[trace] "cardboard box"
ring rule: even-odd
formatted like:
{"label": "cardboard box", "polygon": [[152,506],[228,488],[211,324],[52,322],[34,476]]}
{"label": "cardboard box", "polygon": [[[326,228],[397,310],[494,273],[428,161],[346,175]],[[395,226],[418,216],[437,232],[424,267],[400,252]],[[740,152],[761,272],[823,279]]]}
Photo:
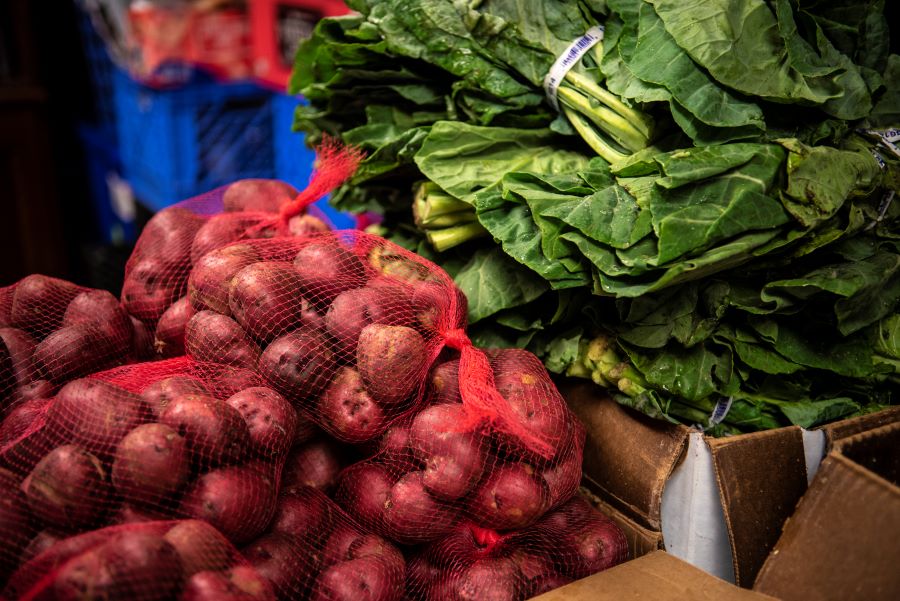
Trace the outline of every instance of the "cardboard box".
{"label": "cardboard box", "polygon": [[894,423],[873,430],[860,433],[838,441],[825,459],[794,514],[786,523],[783,533],[759,573],[754,588],[787,601],[884,601],[900,599],[900,423]]}
{"label": "cardboard box", "polygon": [[[650,418],[606,398],[603,389],[587,381],[565,380],[559,387],[588,430],[584,461],[585,483],[606,505],[609,513],[621,524],[634,524],[641,533],[625,528],[631,539],[647,541],[648,532],[656,534],[663,549],[721,579],[751,587],[761,566],[779,538],[784,522],[790,517],[828,449],[839,439],[889,423],[900,421],[900,407],[808,431],[794,427],[723,438],[711,438],[694,429]],[[651,550],[652,544],[642,544],[634,549],[635,555]]]}
{"label": "cardboard box", "polygon": [[772,597],[740,588],[713,577],[668,553],[661,551],[655,551],[642,557],[619,565],[534,598],[538,601],[624,601],[629,600],[642,601],[774,601]]}

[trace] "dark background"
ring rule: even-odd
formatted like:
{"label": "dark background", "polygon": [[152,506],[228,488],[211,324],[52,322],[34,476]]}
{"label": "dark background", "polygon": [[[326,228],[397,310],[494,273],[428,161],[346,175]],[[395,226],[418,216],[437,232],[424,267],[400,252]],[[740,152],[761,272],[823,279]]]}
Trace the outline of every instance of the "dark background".
{"label": "dark background", "polygon": [[[42,273],[66,278],[84,285],[109,289],[116,293],[129,248],[99,244],[98,227],[93,218],[86,173],[84,152],[75,128],[79,122],[91,120],[94,102],[78,28],[78,9],[71,0],[40,2],[32,0],[4,0],[0,5],[0,286],[7,285],[31,273]],[[897,1],[887,0],[888,23],[898,23]],[[897,34],[891,44],[893,52],[898,52]]]}

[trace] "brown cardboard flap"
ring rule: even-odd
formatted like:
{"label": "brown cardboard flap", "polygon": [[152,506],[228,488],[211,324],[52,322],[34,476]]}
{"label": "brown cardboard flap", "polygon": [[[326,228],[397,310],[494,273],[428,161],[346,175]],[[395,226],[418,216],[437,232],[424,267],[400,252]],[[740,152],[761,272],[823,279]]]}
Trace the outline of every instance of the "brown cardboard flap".
{"label": "brown cardboard flap", "polygon": [[829,451],[835,442],[848,437],[892,423],[900,422],[900,406],[888,408],[878,412],[843,420],[820,427],[825,434]]}
{"label": "brown cardboard flap", "polygon": [[788,601],[894,601],[900,597],[900,488],[873,474],[848,458],[834,452],[827,456],[794,515],[786,524],[781,538],[762,568],[755,584],[754,589]]}
{"label": "brown cardboard flap", "polygon": [[540,601],[624,601],[628,600],[643,601],[776,601],[768,596],[736,587],[710,575],[662,551],[657,551],[575,582],[535,598]]}
{"label": "brown cardboard flap", "polygon": [[595,506],[601,512],[612,519],[623,531],[628,542],[629,552],[629,559],[639,557],[652,552],[663,549],[663,533],[646,528],[622,511],[605,502],[599,497],[591,492],[592,486],[589,480],[585,480],[579,493]]}
{"label": "brown cardboard flap", "polygon": [[707,438],[712,455],[734,560],[735,580],[737,584],[750,587],[767,556],[778,540],[784,523],[792,515],[799,500],[807,488],[806,466],[801,429],[796,427],[773,430],[717,439]]}
{"label": "brown cardboard flap", "polygon": [[841,440],[835,445],[834,450],[880,477],[895,485],[900,485],[900,422],[895,422],[870,431],[860,433]]}
{"label": "brown cardboard flap", "polygon": [[600,386],[581,380],[566,380],[560,383],[560,389],[572,409],[586,427],[587,437],[584,453],[584,472],[595,485],[597,494],[607,502],[628,513],[646,527],[656,531],[661,531],[660,509],[662,493],[666,482],[686,447],[688,428],[651,418],[622,406],[606,396]]}

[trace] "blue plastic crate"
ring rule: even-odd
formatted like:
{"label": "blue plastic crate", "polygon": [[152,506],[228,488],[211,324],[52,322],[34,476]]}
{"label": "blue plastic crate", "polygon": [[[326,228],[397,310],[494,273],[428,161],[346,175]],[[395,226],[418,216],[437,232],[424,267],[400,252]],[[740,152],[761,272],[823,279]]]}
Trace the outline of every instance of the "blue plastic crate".
{"label": "blue plastic crate", "polygon": [[77,129],[84,150],[86,175],[87,175],[94,220],[98,227],[101,242],[116,245],[134,241],[136,236],[135,212],[134,199],[129,185],[122,177],[122,170],[115,139],[104,129],[88,125],[82,125]]}
{"label": "blue plastic crate", "polygon": [[[311,176],[316,153],[305,145],[303,133],[292,131],[295,110],[301,100],[295,97],[276,93],[273,98],[273,137],[275,148],[275,177],[291,184],[299,190],[305,188]],[[328,199],[324,198],[314,205],[327,215],[337,229],[352,229],[356,223],[354,216],[339,211],[328,204]]]}
{"label": "blue plastic crate", "polygon": [[116,68],[103,40],[96,30],[89,14],[83,10],[77,10],[80,36],[87,64],[91,86],[93,106],[92,124],[105,131],[106,135],[115,136],[115,110],[113,98],[113,76]]}
{"label": "blue plastic crate", "polygon": [[275,176],[275,161],[271,93],[255,85],[243,83],[194,83],[174,89],[156,90],[134,81],[126,74],[117,70],[114,79],[118,137],[125,174],[140,201],[153,211],[242,178],[271,178]]}

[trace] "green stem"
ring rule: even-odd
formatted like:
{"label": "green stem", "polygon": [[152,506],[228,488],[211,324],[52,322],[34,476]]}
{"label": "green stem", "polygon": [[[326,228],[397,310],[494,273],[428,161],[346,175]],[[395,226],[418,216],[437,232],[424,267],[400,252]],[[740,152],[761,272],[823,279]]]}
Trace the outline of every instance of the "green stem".
{"label": "green stem", "polygon": [[475,238],[487,235],[489,233],[478,221],[447,228],[425,231],[426,235],[430,243],[439,253]]}
{"label": "green stem", "polygon": [[598,134],[591,124],[575,110],[563,105],[562,108],[564,114],[582,139],[601,157],[610,163],[615,163],[626,159],[628,156],[612,146]]}
{"label": "green stem", "polygon": [[599,85],[590,78],[572,69],[566,75],[565,80],[586,95],[595,99],[608,107],[627,120],[646,140],[651,138],[654,125],[652,118],[640,111],[624,104],[618,97]]}
{"label": "green stem", "polygon": [[586,117],[623,147],[631,152],[635,152],[649,145],[649,138],[636,129],[633,125],[620,115],[610,109],[591,101],[589,97],[574,89],[562,86],[558,89],[558,97],[560,102]]}
{"label": "green stem", "polygon": [[476,221],[477,217],[473,209],[470,206],[468,211],[461,211],[429,217],[429,218],[416,221],[416,225],[423,229],[441,229]]}

